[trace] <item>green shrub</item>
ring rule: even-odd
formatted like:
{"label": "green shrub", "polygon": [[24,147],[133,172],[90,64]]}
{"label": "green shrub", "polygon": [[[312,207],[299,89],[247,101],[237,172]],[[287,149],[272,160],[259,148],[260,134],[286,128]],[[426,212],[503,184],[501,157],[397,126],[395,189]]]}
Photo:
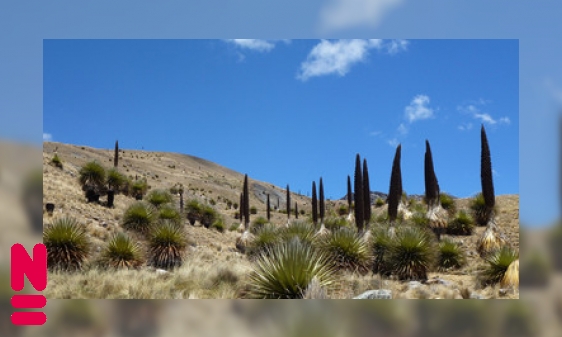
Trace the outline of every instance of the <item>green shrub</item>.
{"label": "green shrub", "polygon": [[447,210],[449,214],[455,214],[456,210],[456,205],[454,200],[450,195],[445,193],[441,193],[440,195],[440,199],[441,207],[446,210]]}
{"label": "green shrub", "polygon": [[55,154],[52,159],[51,162],[54,166],[61,169],[63,168],[63,164],[61,159],[59,158],[58,154]]}
{"label": "green shrub", "polygon": [[216,229],[218,231],[222,233],[225,231],[225,224],[223,219],[222,218],[218,218],[211,224],[210,228]]}
{"label": "green shrub", "polygon": [[456,217],[449,222],[447,229],[447,234],[454,235],[472,235],[474,228],[474,222],[471,216],[466,212],[466,211],[462,210],[457,213]]}
{"label": "green shrub", "polygon": [[482,272],[480,276],[483,285],[493,285],[499,283],[503,280],[506,273],[510,264],[519,258],[518,253],[514,250],[508,246],[503,246],[502,248],[496,251],[492,254],[486,258],[488,265]]}
{"label": "green shrub", "polygon": [[250,213],[254,215],[257,214],[257,208],[255,206],[251,206],[253,207],[250,207]]}
{"label": "green shrub", "polygon": [[107,171],[106,185],[107,184],[108,185],[110,189],[114,190],[117,194],[118,193],[123,190],[128,180],[126,176],[120,173],[117,169],[113,168],[112,168]]}
{"label": "green shrub", "polygon": [[102,267],[111,268],[138,268],[144,263],[141,254],[140,246],[124,233],[118,233],[112,237],[105,248],[102,252],[99,262]]}
{"label": "green shrub", "polygon": [[147,196],[147,201],[153,205],[154,206],[158,208],[162,207],[163,205],[171,203],[173,201],[173,197],[172,196],[169,192],[164,190],[156,189],[157,190],[152,190]]}
{"label": "green shrub", "polygon": [[237,231],[241,224],[239,223],[234,223],[229,227],[229,231]]}
{"label": "green shrub", "polygon": [[297,220],[294,220],[286,227],[281,228],[279,231],[280,236],[283,241],[289,241],[296,237],[304,244],[312,244],[316,233],[314,226],[309,222]]}
{"label": "green shrub", "polygon": [[138,199],[142,199],[147,192],[149,188],[147,182],[144,180],[137,180],[132,184],[131,189],[131,193],[134,197]]}
{"label": "green shrub", "polygon": [[350,228],[351,224],[344,218],[336,217],[329,217],[324,220],[324,224],[327,229],[331,231],[337,230],[341,228]]}
{"label": "green shrub", "polygon": [[201,211],[200,221],[203,226],[207,228],[209,228],[214,222],[220,218],[219,214],[215,209],[210,206],[206,205],[203,205]]}
{"label": "green shrub", "polygon": [[338,214],[339,216],[343,216],[349,214],[349,210],[347,205],[341,204],[338,209]]}
{"label": "green shrub", "polygon": [[372,259],[371,253],[367,244],[354,230],[347,228],[341,228],[320,238],[317,245],[322,252],[328,256],[338,270],[346,270],[354,272],[366,273],[369,269]]}
{"label": "green shrub", "polygon": [[392,268],[392,274],[396,275],[401,280],[426,280],[428,271],[432,268],[435,259],[434,250],[431,237],[427,232],[418,228],[406,227],[397,231],[395,239],[389,251],[388,261]]}
{"label": "green shrub", "polygon": [[187,217],[191,225],[194,225],[196,221],[200,221],[202,215],[202,211],[203,207],[197,200],[193,199],[188,201],[186,208]]}
{"label": "green shrub", "polygon": [[183,253],[187,245],[187,240],[182,228],[175,226],[171,223],[164,223],[156,226],[151,230],[148,241],[149,245],[149,265],[156,268],[167,269],[172,269],[181,266],[183,262]]}
{"label": "green shrub", "polygon": [[164,206],[159,209],[159,218],[162,220],[168,220],[173,222],[177,224],[177,225],[181,225],[181,221],[182,221],[180,213],[174,208],[170,206]]}
{"label": "green shrub", "polygon": [[445,239],[439,243],[439,249],[438,266],[440,270],[457,269],[463,267],[466,263],[466,257],[461,247],[457,244],[448,239]]}
{"label": "green shrub", "polygon": [[279,244],[282,240],[279,234],[279,231],[277,227],[269,223],[267,223],[255,231],[254,238],[250,241],[248,246],[246,250],[247,254],[251,257],[255,257],[259,255],[267,254],[275,245]]}
{"label": "green shrub", "polygon": [[378,197],[377,198],[375,202],[375,206],[378,208],[381,207],[385,205],[385,201],[382,198]]}
{"label": "green shrub", "polygon": [[262,217],[258,217],[252,222],[252,226],[251,228],[253,233],[255,233],[256,230],[262,227],[267,223],[268,223],[268,220],[266,218]]}
{"label": "green shrub", "polygon": [[124,229],[131,230],[144,234],[148,233],[154,223],[157,219],[158,215],[155,208],[150,204],[143,202],[136,202],[127,208],[123,216],[122,225]]}
{"label": "green shrub", "polygon": [[303,244],[297,239],[277,245],[271,250],[269,254],[262,254],[256,262],[253,272],[249,275],[250,281],[250,297],[261,299],[298,299],[303,297],[303,294],[314,278],[321,287],[330,287],[334,281],[334,271],[327,257],[319,252],[309,245]]}
{"label": "green shrub", "polygon": [[[484,197],[483,197],[482,193],[478,193],[470,202],[470,208],[473,218],[477,225],[482,226],[486,226],[489,219],[492,211],[486,206]],[[494,211],[496,210],[494,206]]]}
{"label": "green shrub", "polygon": [[106,173],[104,167],[95,161],[86,163],[80,170],[79,173],[79,181],[82,187],[100,188],[105,185],[105,181]]}
{"label": "green shrub", "polygon": [[414,212],[409,220],[413,223],[412,224],[420,228],[424,229],[429,228],[429,220],[427,217],[425,212]]}
{"label": "green shrub", "polygon": [[43,235],[43,242],[46,247],[47,253],[47,265],[50,270],[71,271],[81,270],[84,262],[89,256],[90,245],[84,227],[79,224],[75,219],[66,217],[57,220],[53,223],[45,228]]}
{"label": "green shrub", "polygon": [[373,266],[372,270],[375,274],[377,273],[383,276],[390,276],[392,269],[392,265],[388,262],[388,258],[389,252],[393,243],[393,239],[389,233],[388,226],[376,226],[371,229],[371,235],[373,262]]}

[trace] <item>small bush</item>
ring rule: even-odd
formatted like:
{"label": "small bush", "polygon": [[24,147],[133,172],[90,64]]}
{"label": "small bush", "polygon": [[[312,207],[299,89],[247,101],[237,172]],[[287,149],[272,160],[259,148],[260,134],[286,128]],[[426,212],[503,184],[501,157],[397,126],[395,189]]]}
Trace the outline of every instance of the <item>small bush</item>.
{"label": "small bush", "polygon": [[214,222],[220,218],[219,214],[215,209],[210,206],[206,205],[204,205],[201,210],[201,214],[200,221],[203,226],[207,228],[209,228]]}
{"label": "small bush", "polygon": [[254,271],[249,275],[250,281],[250,297],[261,299],[298,299],[303,297],[305,291],[314,279],[323,287],[330,287],[334,281],[334,271],[327,257],[319,252],[309,245],[303,244],[297,239],[277,245],[267,254],[262,254],[256,262]]}
{"label": "small bush", "polygon": [[153,206],[144,202],[136,202],[130,206],[124,213],[122,225],[124,229],[131,230],[141,233],[145,234],[149,232],[152,226],[156,220],[158,216]]}
{"label": "small bush", "polygon": [[186,206],[187,219],[188,219],[191,225],[194,225],[196,221],[200,221],[202,215],[202,211],[203,207],[197,200],[193,199],[189,200]]}
{"label": "small bush", "polygon": [[466,258],[464,253],[461,247],[457,244],[447,239],[445,239],[439,243],[439,251],[438,266],[440,270],[458,269],[464,266],[466,262]]}
{"label": "small bush", "polygon": [[343,204],[339,206],[338,210],[338,214],[339,216],[343,216],[349,214],[349,211],[348,206],[347,206]]}
{"label": "small bush", "polygon": [[183,253],[187,245],[187,240],[183,231],[183,229],[177,227],[170,223],[165,223],[157,226],[152,229],[149,236],[149,265],[156,268],[167,269],[172,269],[181,266],[183,261]]}
{"label": "small bush", "polygon": [[478,226],[486,226],[489,219],[491,215],[491,211],[486,207],[484,198],[482,193],[478,193],[470,202],[470,208],[473,218],[475,222]]}
{"label": "small bush", "polygon": [[488,257],[486,259],[488,265],[486,269],[480,274],[482,285],[493,285],[502,282],[511,263],[519,258],[518,253],[509,247],[504,245],[502,248],[496,251]]}
{"label": "small bush", "polygon": [[156,189],[150,192],[147,196],[147,201],[153,205],[154,206],[158,208],[162,207],[163,205],[171,203],[173,200],[172,196],[168,191]]}
{"label": "small bush", "polygon": [[106,174],[104,167],[95,161],[86,163],[80,170],[79,173],[79,181],[82,187],[101,188],[105,184],[105,180]]}
{"label": "small bush", "polygon": [[268,220],[266,218],[262,217],[258,217],[252,222],[252,226],[251,228],[253,233],[267,223],[268,223]]}
{"label": "small bush", "polygon": [[111,268],[139,268],[143,263],[143,259],[141,255],[140,246],[129,238],[125,233],[118,233],[112,237],[103,251],[102,251],[99,263],[100,263],[102,267]]}
{"label": "small bush", "polygon": [[472,235],[474,228],[474,222],[471,216],[466,212],[466,211],[462,210],[457,213],[456,217],[451,220],[448,225],[447,230],[447,234],[454,235]]}
{"label": "small bush", "polygon": [[251,206],[253,207],[250,207],[250,213],[254,215],[257,214],[257,208],[255,206]]}
{"label": "small bush", "polygon": [[416,228],[406,227],[396,232],[396,237],[389,251],[388,261],[392,268],[392,273],[397,276],[400,280],[426,280],[428,271],[432,268],[435,258],[434,253],[434,249],[431,238],[426,231]]}
{"label": "small bush", "polygon": [[59,158],[58,154],[55,154],[52,159],[51,162],[54,166],[61,169],[63,168],[63,164],[61,159]]}
{"label": "small bush", "polygon": [[43,236],[43,242],[46,247],[47,253],[47,265],[50,270],[71,271],[81,270],[83,266],[84,261],[88,258],[90,246],[85,230],[74,218],[62,218],[57,220],[52,224],[46,227]]}
{"label": "small bush", "polygon": [[229,231],[237,231],[241,224],[239,223],[234,223],[229,227]]}
{"label": "small bush", "polygon": [[409,220],[413,223],[412,224],[420,228],[424,229],[429,228],[429,220],[424,212],[414,212]]}
{"label": "small bush", "polygon": [[268,223],[263,226],[257,230],[255,232],[253,240],[250,242],[246,250],[247,254],[252,257],[255,257],[261,254],[266,254],[276,245],[283,241],[282,240],[279,234],[279,231],[277,227],[269,223]]}
{"label": "small bush", "polygon": [[372,245],[373,262],[373,266],[372,270],[374,274],[378,273],[382,276],[390,276],[392,271],[392,265],[388,262],[388,258],[389,252],[393,243],[393,239],[390,234],[387,226],[376,226],[371,229]]}
{"label": "small bush", "polygon": [[142,199],[147,192],[148,190],[148,185],[146,181],[144,180],[137,180],[132,184],[131,188],[131,192],[132,196],[136,198],[138,200]]}
{"label": "small bush", "polygon": [[107,173],[106,183],[109,187],[111,189],[117,193],[121,192],[124,188],[126,184],[128,181],[127,177],[119,172],[114,168],[108,170]]}
{"label": "small bush", "polygon": [[280,236],[283,241],[290,241],[296,237],[304,244],[312,244],[316,233],[314,226],[310,223],[305,221],[295,220],[290,223],[288,227],[284,227],[279,230]]}
{"label": "small bush", "polygon": [[441,207],[446,210],[447,210],[449,214],[454,214],[456,211],[456,205],[454,200],[450,195],[445,193],[441,193],[439,200],[440,198]]}
{"label": "small bush", "polygon": [[317,244],[320,250],[327,255],[334,264],[338,270],[346,270],[354,272],[366,273],[369,269],[372,259],[371,253],[367,244],[362,238],[358,236],[354,230],[346,228],[341,228],[338,230],[334,231],[330,234],[322,237]]}
{"label": "small bush", "polygon": [[326,218],[324,222],[325,228],[331,231],[337,230],[341,228],[350,228],[350,224],[345,218],[335,217],[328,217],[330,218]]}
{"label": "small bush", "polygon": [[177,224],[177,225],[181,225],[181,221],[182,221],[180,213],[174,208],[170,206],[163,206],[159,211],[159,218],[162,220],[168,220],[173,222]]}
{"label": "small bush", "polygon": [[378,208],[381,207],[385,205],[385,201],[382,198],[378,197],[377,198],[375,202],[375,206]]}
{"label": "small bush", "polygon": [[211,224],[210,228],[216,229],[218,231],[222,233],[225,231],[225,224],[223,219],[222,218],[218,218]]}

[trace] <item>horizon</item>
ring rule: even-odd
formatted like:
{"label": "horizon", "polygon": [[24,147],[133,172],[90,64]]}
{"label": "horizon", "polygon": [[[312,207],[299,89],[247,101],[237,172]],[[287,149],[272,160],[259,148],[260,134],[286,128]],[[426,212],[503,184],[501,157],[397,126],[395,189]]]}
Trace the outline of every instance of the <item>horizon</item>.
{"label": "horizon", "polygon": [[512,40],[119,40],[44,40],[44,141],[111,149],[116,139],[126,149],[188,154],[211,161],[257,180],[271,183],[283,188],[288,184],[292,192],[310,195],[311,183],[323,178],[327,198],[338,199],[347,194],[346,175],[353,176],[356,152],[368,161],[371,190],[387,193],[393,156],[397,145],[402,144],[402,172],[404,191],[408,194],[424,194],[423,163],[426,138],[430,141],[436,173],[442,192],[465,198],[480,192],[480,124],[485,125],[491,151],[496,195],[519,194],[518,40]]}

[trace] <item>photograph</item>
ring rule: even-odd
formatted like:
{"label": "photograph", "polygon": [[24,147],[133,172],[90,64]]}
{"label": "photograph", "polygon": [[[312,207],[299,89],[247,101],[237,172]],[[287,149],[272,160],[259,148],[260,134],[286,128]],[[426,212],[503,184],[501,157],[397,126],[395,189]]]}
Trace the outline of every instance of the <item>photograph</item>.
{"label": "photograph", "polygon": [[519,39],[278,39],[44,39],[43,44],[43,174],[42,237],[47,250],[48,284],[43,294],[49,299],[519,299]]}

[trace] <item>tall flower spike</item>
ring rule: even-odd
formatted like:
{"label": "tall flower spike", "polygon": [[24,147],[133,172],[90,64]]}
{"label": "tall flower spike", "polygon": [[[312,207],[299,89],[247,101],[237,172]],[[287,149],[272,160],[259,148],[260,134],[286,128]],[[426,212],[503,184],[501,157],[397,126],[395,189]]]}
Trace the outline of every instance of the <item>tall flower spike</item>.
{"label": "tall flower spike", "polygon": [[354,201],[355,209],[354,207],[356,225],[359,232],[363,232],[364,218],[364,212],[363,207],[364,209],[363,194],[363,181],[361,167],[361,163],[359,153],[356,156],[355,170],[354,183]]}
{"label": "tall flower spike", "polygon": [[426,147],[424,167],[425,183],[425,193],[426,201],[429,207],[433,206],[439,203],[439,187],[437,179],[435,174],[431,150],[430,145],[428,140],[426,140]]}
{"label": "tall flower spike", "polygon": [[396,220],[398,213],[398,206],[400,202],[402,195],[402,188],[401,169],[400,165],[401,155],[401,144],[397,147],[393,163],[390,182],[390,186],[388,198],[388,213],[390,222],[392,223]]}
{"label": "tall flower spike", "polygon": [[493,184],[492,169],[490,152],[484,125],[482,125],[481,132],[481,177],[482,191],[486,206],[490,210],[494,209],[495,203],[494,187]]}

